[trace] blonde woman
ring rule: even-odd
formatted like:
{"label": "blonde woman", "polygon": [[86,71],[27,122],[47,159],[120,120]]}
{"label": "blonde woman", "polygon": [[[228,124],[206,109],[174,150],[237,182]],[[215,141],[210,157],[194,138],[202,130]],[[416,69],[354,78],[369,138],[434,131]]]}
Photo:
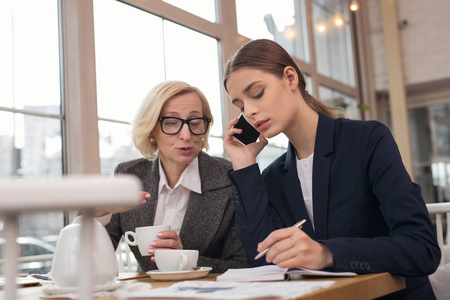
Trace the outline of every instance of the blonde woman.
{"label": "blonde woman", "polygon": [[[125,231],[134,231],[136,227],[156,225],[170,225],[172,230],[159,232],[160,240],[155,240],[149,247],[149,254],[153,255],[155,250],[163,248],[178,249],[199,249],[198,265],[213,267],[212,272],[223,272],[230,268],[241,268],[247,266],[245,252],[239,240],[238,228],[235,222],[235,214],[231,197],[231,187],[226,174],[231,167],[231,163],[223,158],[212,157],[201,150],[208,149],[208,135],[213,119],[207,99],[200,90],[182,81],[165,81],[154,87],[145,97],[137,113],[132,132],[134,144],[144,157],[119,164],[115,170],[115,174],[132,174],[140,178],[144,187],[143,198],[148,198],[143,204],[126,211],[112,213],[111,221],[105,226],[116,247]],[[141,256],[137,247],[131,246],[132,250],[142,271],[156,269],[153,256]]]}

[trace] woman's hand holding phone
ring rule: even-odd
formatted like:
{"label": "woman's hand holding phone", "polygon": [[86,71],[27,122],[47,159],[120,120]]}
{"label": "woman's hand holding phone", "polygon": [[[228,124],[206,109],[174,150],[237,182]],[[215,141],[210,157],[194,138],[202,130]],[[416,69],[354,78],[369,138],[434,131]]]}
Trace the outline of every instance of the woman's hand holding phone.
{"label": "woman's hand holding phone", "polygon": [[[251,165],[256,162],[256,157],[268,143],[267,139],[246,122],[242,114],[238,120],[237,118],[229,122],[224,141],[224,150],[230,158],[232,162],[234,171]],[[259,141],[251,142],[251,140],[256,140],[255,133],[251,134],[242,134],[246,131],[249,131],[249,129],[245,123],[259,134]],[[243,142],[250,142],[246,146],[242,141],[238,140],[239,135],[241,137],[246,137]],[[239,119],[241,119],[241,125],[236,125],[239,123]]]}
{"label": "woman's hand holding phone", "polygon": [[242,144],[247,145],[251,143],[256,142],[260,134],[255,128],[246,121],[245,117],[241,114],[238,119],[238,122],[232,127],[235,128],[242,129],[242,133],[235,133],[233,136],[242,143]]}

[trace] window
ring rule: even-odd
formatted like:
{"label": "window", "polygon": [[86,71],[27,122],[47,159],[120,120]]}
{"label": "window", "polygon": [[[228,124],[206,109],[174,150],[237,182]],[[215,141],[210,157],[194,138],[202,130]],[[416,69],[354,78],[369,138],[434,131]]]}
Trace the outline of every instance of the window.
{"label": "window", "polygon": [[342,108],[350,119],[360,119],[359,113],[358,106],[355,98],[338,91],[329,88],[324,86],[319,86],[319,99],[327,105],[331,107],[338,107]]}
{"label": "window", "polygon": [[[0,177],[58,177],[67,172],[66,159],[73,165],[85,163],[99,153],[75,138],[75,143],[66,143],[64,139],[67,120],[64,114],[61,95],[79,88],[70,84],[81,80],[85,87],[87,79],[74,76],[65,88],[61,85],[68,79],[61,76],[61,41],[58,36],[63,34],[63,41],[71,41],[70,45],[83,44],[85,50],[94,52],[95,46],[96,99],[89,99],[88,104],[97,105],[98,115],[81,116],[83,120],[88,119],[90,124],[98,122],[101,173],[110,177],[116,164],[141,156],[132,145],[130,124],[142,99],[151,87],[166,79],[184,80],[200,88],[209,100],[215,121],[211,131],[209,154],[224,157],[223,146],[224,127],[237,113],[229,102],[223,103],[224,93],[221,80],[222,66],[231,54],[249,38],[269,38],[278,42],[297,59],[301,69],[308,73],[307,89],[313,95],[320,89],[320,98],[334,105],[337,99],[353,108],[357,94],[354,81],[347,1],[298,0],[266,1],[253,0],[219,1],[201,0],[197,1],[163,0],[148,1],[128,0],[127,4],[113,0],[92,0],[94,8],[94,27],[88,22],[82,30],[95,30],[95,45],[89,39],[89,35],[72,36],[72,31],[58,32],[61,0],[2,0],[0,4],[0,148],[3,158],[0,162]],[[54,242],[64,224],[64,216],[62,211],[21,215],[19,235]],[[282,135],[270,140],[268,145],[258,157],[262,169],[287,149],[287,138]],[[343,26],[321,35],[315,29],[315,21],[333,17],[335,12],[342,14]],[[84,66],[82,57],[69,60],[70,65]],[[82,134],[97,138],[97,128],[92,128],[91,132]],[[79,6],[82,20],[87,9],[89,5]],[[74,23],[77,17],[63,19]],[[217,3],[225,10],[219,14]],[[236,18],[237,24],[225,23]],[[78,142],[82,149],[73,149]],[[3,224],[0,219],[0,238]],[[308,29],[315,33],[308,37]],[[73,152],[84,153],[77,157]],[[226,17],[220,21],[219,15]],[[61,1],[66,4],[75,2]]]}
{"label": "window", "polygon": [[[218,46],[217,40],[206,35],[161,18],[139,9],[114,1],[100,0],[94,2],[97,86],[101,164],[102,174],[111,175],[116,165],[120,162],[141,157],[132,144],[130,123],[133,119],[139,105],[146,94],[153,86],[164,80],[181,80],[197,87],[204,93],[208,100],[214,117],[214,124],[211,130],[211,136],[222,137],[222,108]],[[210,153],[223,157],[222,143],[220,139],[210,139]]]}
{"label": "window", "polygon": [[[0,177],[62,177],[64,167],[63,162],[62,122],[64,117],[61,111],[60,65],[58,29],[58,1],[37,1],[31,0],[17,1],[0,1],[0,147],[2,155],[0,163]],[[22,248],[21,256],[37,255],[36,261],[43,254],[51,254],[51,251],[45,253],[40,245],[45,243],[41,240],[48,236],[57,235],[63,226],[63,212],[47,212],[43,213],[24,214],[20,216],[20,237],[18,241]],[[46,264],[30,263],[26,266],[20,265],[23,270],[38,272],[48,272],[51,264],[51,257],[45,256]],[[0,244],[3,236],[3,223],[0,215]]]}
{"label": "window", "polygon": [[186,0],[165,0],[163,1],[178,7],[186,11],[196,15],[207,20],[211,22],[216,22],[216,1],[208,0],[184,1]]}
{"label": "window", "polygon": [[133,119],[141,100],[152,86],[165,79],[162,20],[156,16],[116,1],[104,0],[94,1],[95,42],[97,85],[97,98],[99,122],[101,173],[111,176],[117,163],[140,157],[140,155],[132,144],[130,123]]}
{"label": "window", "polygon": [[286,49],[292,55],[304,61],[309,61],[308,41],[305,5],[304,0],[297,0],[299,1],[289,0],[274,1],[266,0],[237,0],[236,4],[237,24],[239,33],[251,39],[258,39],[262,38],[274,40]]}
{"label": "window", "polygon": [[[208,100],[214,119],[214,124],[210,131],[213,136],[221,136],[223,131],[222,126],[222,107],[220,73],[220,67],[217,40],[187,28],[165,20],[164,25],[165,56],[166,66],[166,79],[182,80],[199,88],[205,95]],[[183,49],[181,56],[180,49]]]}
{"label": "window", "polygon": [[411,140],[413,153],[415,181],[420,185],[422,194],[426,202],[450,202],[450,128],[448,120],[450,119],[450,104],[437,105],[422,107],[409,110],[409,115],[411,135]]}
{"label": "window", "polygon": [[348,11],[348,0],[342,0],[326,1],[324,0],[314,0],[312,8],[313,26],[316,54],[316,61],[318,72],[329,77],[353,87],[355,86],[355,81],[353,67],[353,55]]}

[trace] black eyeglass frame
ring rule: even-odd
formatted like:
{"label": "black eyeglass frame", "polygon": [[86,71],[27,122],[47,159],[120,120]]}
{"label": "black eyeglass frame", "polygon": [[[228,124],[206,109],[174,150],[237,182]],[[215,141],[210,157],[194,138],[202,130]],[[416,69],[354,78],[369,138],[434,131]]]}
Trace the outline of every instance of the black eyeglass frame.
{"label": "black eyeglass frame", "polygon": [[[211,122],[211,118],[207,117],[202,117],[187,119],[183,119],[176,117],[159,117],[158,120],[160,122],[161,130],[164,134],[170,135],[174,135],[179,133],[185,124],[187,124],[190,132],[194,135],[201,135],[205,134],[208,130],[210,122]],[[163,121],[167,119],[176,119],[181,121],[182,122],[180,127],[177,132],[172,133],[168,133],[164,131],[163,126]],[[194,120],[201,120],[206,121],[206,125],[205,130],[203,133],[194,133],[191,128],[190,126],[190,122]]]}

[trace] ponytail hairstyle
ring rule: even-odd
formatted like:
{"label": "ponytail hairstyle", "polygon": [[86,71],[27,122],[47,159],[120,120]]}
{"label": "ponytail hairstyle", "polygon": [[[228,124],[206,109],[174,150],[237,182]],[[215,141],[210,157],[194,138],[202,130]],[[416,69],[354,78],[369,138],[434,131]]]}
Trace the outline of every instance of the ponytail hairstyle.
{"label": "ponytail hairstyle", "polygon": [[262,71],[270,73],[281,79],[283,76],[285,67],[290,66],[294,68],[298,76],[299,80],[298,87],[304,100],[315,112],[323,114],[331,118],[336,119],[339,115],[335,112],[343,113],[342,109],[329,107],[323,103],[311,96],[306,89],[306,82],[304,77],[299,68],[287,51],[274,41],[266,39],[257,39],[247,43],[238,50],[227,62],[224,69],[223,83],[226,91],[228,92],[226,85],[227,85],[227,81],[231,73],[241,68],[248,67],[258,69]]}

